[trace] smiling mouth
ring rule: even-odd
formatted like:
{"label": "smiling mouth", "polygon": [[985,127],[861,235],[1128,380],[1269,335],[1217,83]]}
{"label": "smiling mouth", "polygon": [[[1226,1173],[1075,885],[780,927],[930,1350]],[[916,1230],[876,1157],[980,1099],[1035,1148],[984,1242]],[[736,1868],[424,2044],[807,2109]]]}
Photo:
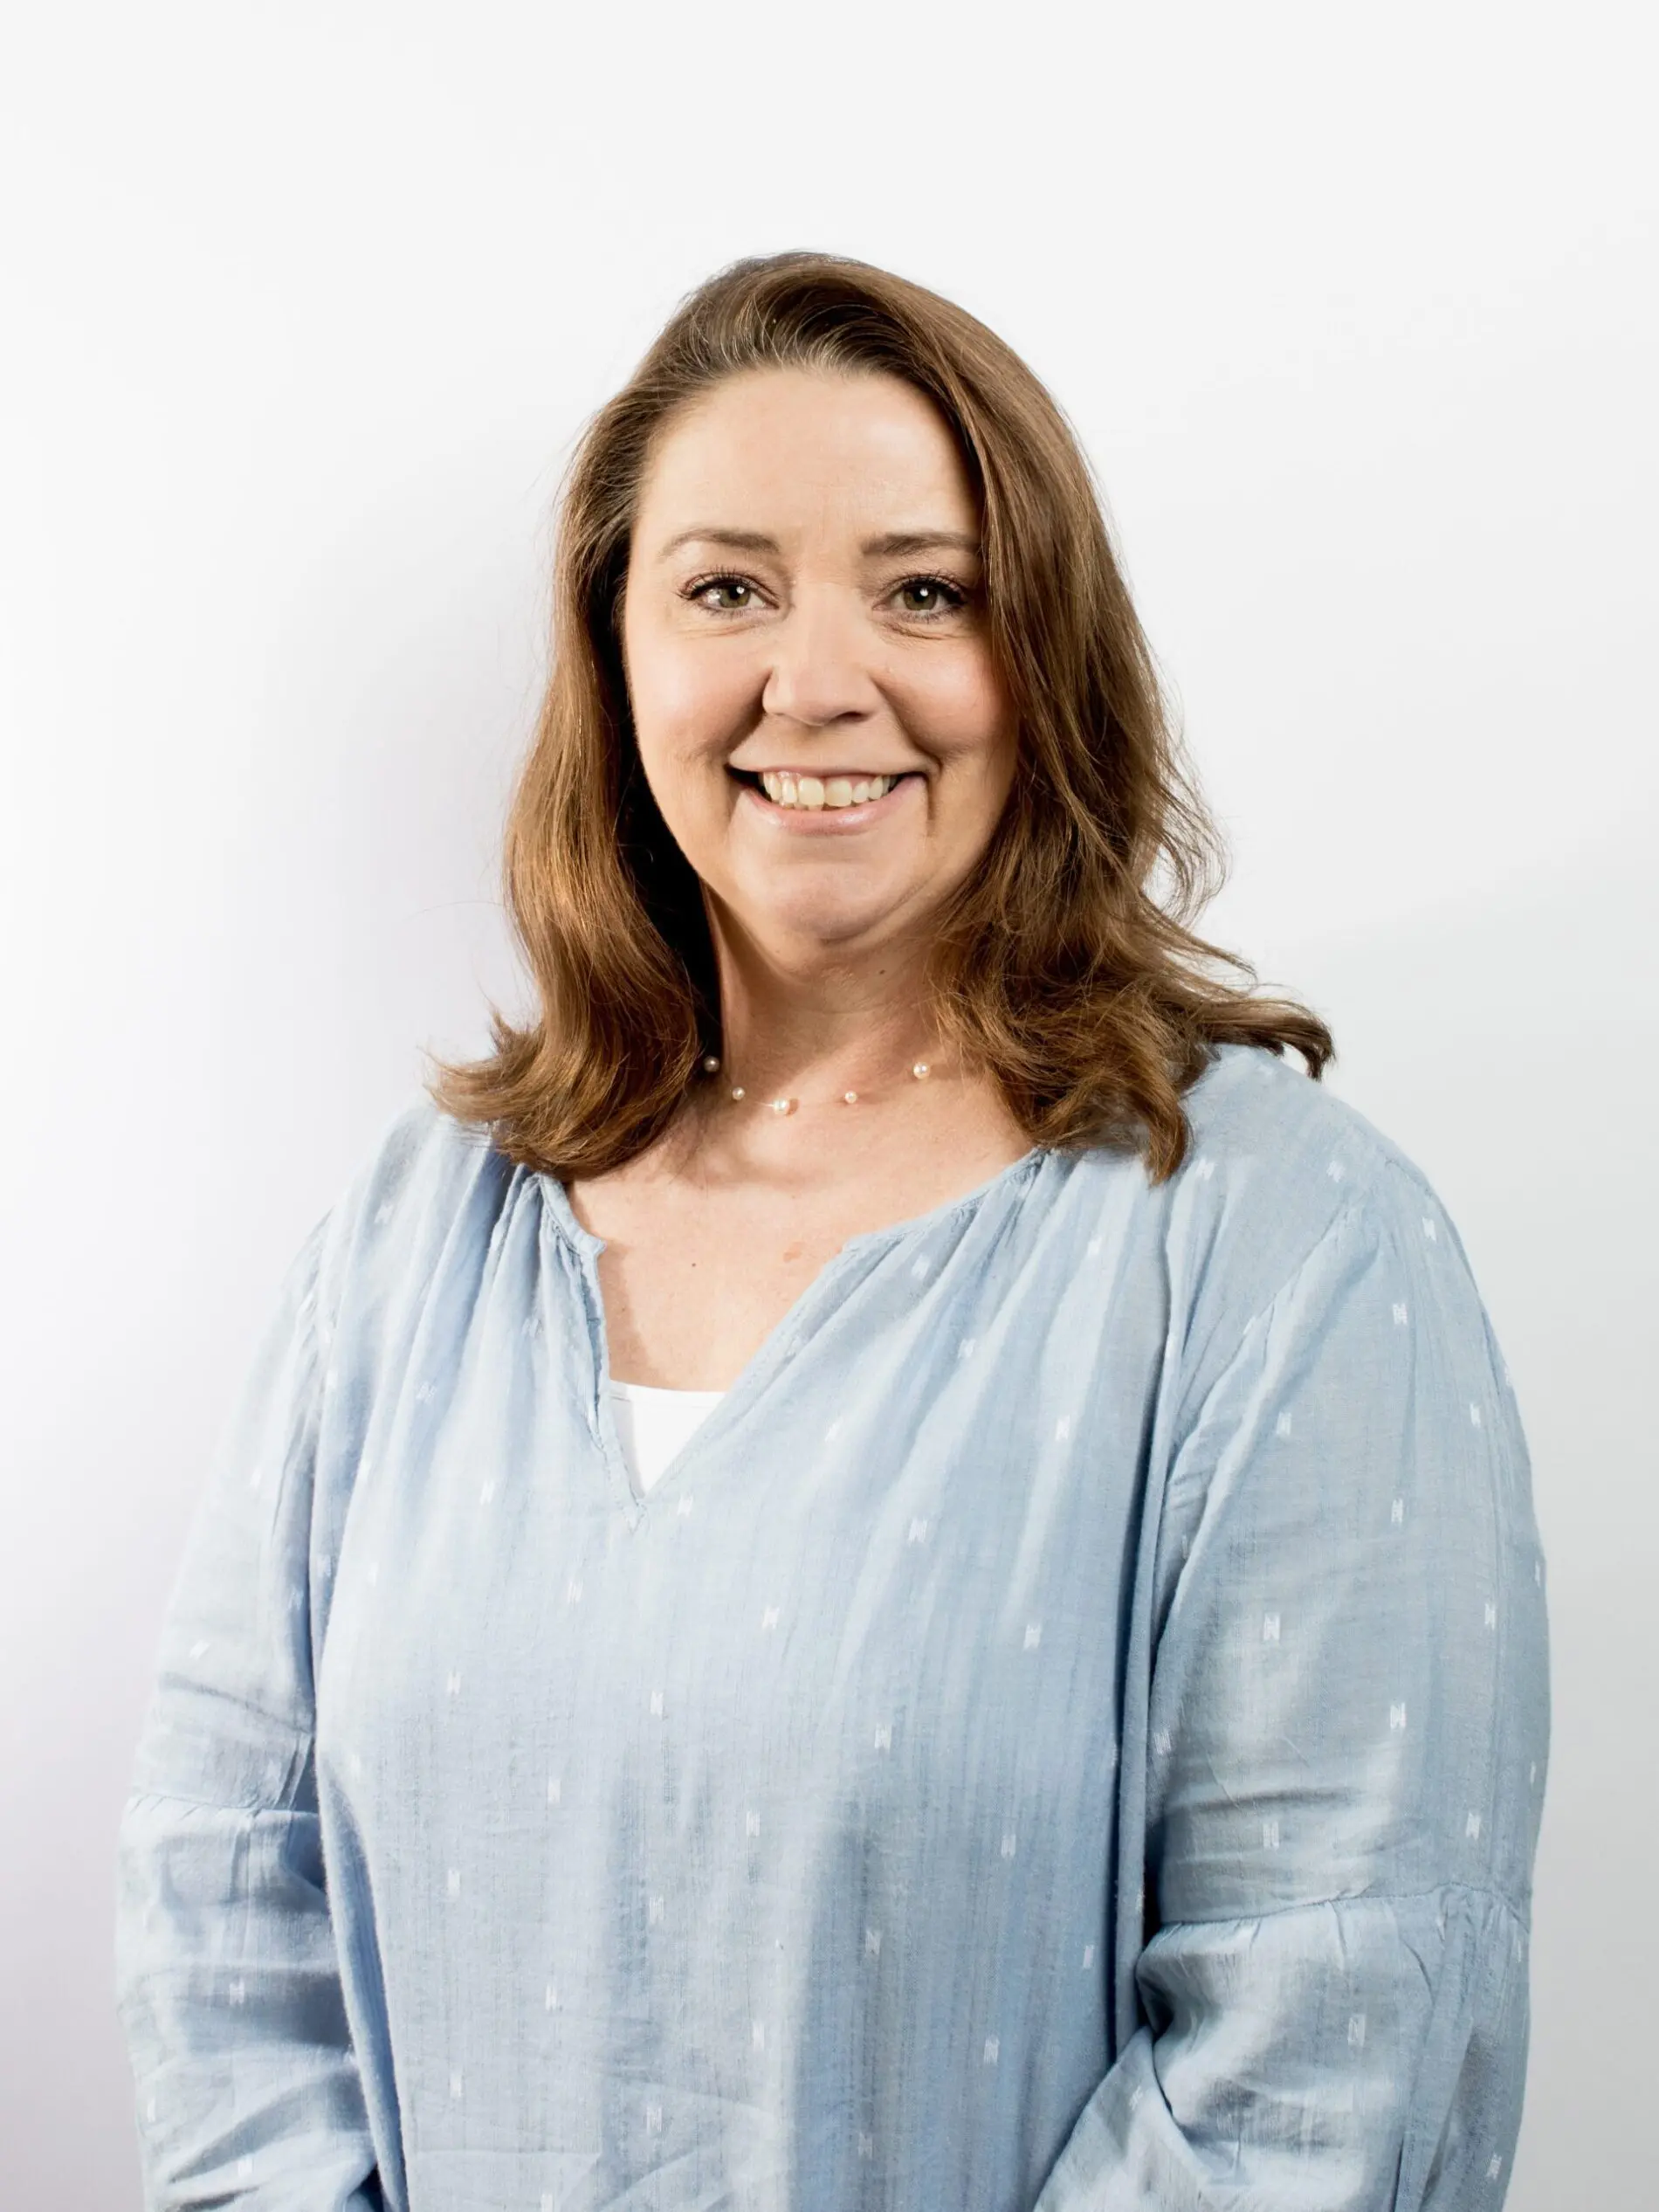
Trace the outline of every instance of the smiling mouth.
{"label": "smiling mouth", "polygon": [[876,775],[834,775],[822,777],[786,771],[751,771],[731,767],[728,773],[782,809],[812,810],[836,810],[879,799],[916,771]]}

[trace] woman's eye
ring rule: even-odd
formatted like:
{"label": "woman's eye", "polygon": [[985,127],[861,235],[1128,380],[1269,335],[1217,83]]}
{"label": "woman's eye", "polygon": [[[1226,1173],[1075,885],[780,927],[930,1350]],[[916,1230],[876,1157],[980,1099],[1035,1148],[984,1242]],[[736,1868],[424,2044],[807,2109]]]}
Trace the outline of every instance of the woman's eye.
{"label": "woman's eye", "polygon": [[735,577],[721,577],[708,580],[693,587],[692,596],[695,602],[716,611],[741,611],[754,603],[754,587],[745,580]]}
{"label": "woman's eye", "polygon": [[924,617],[938,616],[956,610],[965,603],[965,596],[960,589],[940,577],[917,577],[905,580],[897,589],[904,612]]}

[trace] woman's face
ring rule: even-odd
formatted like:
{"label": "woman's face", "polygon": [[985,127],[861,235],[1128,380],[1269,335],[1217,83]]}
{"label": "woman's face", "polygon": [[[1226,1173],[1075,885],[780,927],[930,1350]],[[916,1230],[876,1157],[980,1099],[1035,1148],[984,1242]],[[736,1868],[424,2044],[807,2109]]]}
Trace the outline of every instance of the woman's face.
{"label": "woman's face", "polygon": [[977,501],[952,437],[929,401],[890,376],[777,369],[733,376],[672,419],[657,439],[642,485],[625,585],[623,633],[626,679],[644,770],[667,825],[713,899],[717,913],[789,964],[830,949],[840,958],[928,937],[931,918],[980,861],[1002,810],[1015,768],[1016,734],[1007,694],[993,662],[983,603]]}

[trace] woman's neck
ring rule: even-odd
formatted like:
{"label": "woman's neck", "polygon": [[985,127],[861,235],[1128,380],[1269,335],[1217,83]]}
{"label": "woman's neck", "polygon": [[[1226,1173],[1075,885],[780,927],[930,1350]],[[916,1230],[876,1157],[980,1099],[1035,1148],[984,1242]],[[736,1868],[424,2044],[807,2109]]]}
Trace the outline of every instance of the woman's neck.
{"label": "woman's neck", "polygon": [[917,1063],[938,1055],[939,1041],[928,1012],[924,957],[891,948],[853,961],[830,954],[788,964],[750,941],[737,941],[717,930],[715,942],[721,996],[722,1075],[759,1094],[867,1089],[891,1083]]}

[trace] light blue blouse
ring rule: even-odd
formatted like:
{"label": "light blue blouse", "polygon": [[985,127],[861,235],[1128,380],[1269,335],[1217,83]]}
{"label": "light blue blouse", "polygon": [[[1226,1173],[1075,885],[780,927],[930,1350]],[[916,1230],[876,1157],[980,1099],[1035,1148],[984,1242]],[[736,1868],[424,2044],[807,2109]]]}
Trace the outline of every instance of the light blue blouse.
{"label": "light blue blouse", "polygon": [[447,2212],[1411,2212],[1500,2204],[1518,2129],[1527,2036],[1527,1925],[1548,1723],[1543,1572],[1514,1401],[1456,1234],[1422,1177],[1359,1116],[1267,1053],[1229,1047],[1191,1092],[1192,1156],[1164,1187],[1113,1151],[1033,1152],[961,1200],[846,1244],[642,1501],[628,1484],[609,1409],[596,1251],[557,1181],[516,1166],[422,1099],[400,1115],[299,1253],[218,1452],[176,1592],[120,1844],[119,2002],[134,2069],[148,2205]]}

